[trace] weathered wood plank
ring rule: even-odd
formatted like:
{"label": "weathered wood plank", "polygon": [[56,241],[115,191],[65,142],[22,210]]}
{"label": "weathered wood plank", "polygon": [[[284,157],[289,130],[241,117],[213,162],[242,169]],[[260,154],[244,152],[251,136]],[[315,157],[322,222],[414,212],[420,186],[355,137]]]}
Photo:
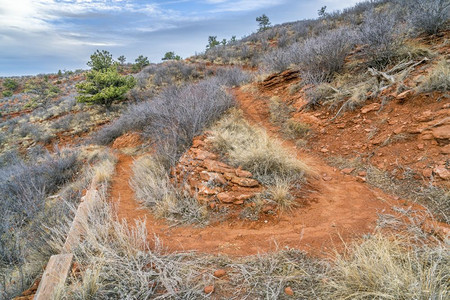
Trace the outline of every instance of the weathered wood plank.
{"label": "weathered wood plank", "polygon": [[78,244],[81,238],[84,233],[84,228],[83,226],[86,222],[89,206],[97,200],[98,196],[98,192],[95,190],[89,190],[83,198],[78,208],[73,221],[61,253],[68,253],[72,252],[74,246]]}
{"label": "weathered wood plank", "polygon": [[55,255],[51,256],[41,280],[39,287],[34,297],[34,300],[47,300],[52,299],[53,295],[57,288],[65,283],[66,279],[72,263],[73,254],[63,254]]}

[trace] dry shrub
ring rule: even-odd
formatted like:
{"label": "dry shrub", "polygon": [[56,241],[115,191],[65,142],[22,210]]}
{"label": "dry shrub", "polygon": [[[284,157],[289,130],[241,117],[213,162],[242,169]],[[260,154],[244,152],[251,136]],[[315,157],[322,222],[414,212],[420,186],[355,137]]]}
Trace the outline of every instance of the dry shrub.
{"label": "dry shrub", "polygon": [[424,81],[418,87],[419,91],[423,92],[440,91],[445,92],[450,90],[450,64],[445,60],[441,60],[430,72],[426,77]]}

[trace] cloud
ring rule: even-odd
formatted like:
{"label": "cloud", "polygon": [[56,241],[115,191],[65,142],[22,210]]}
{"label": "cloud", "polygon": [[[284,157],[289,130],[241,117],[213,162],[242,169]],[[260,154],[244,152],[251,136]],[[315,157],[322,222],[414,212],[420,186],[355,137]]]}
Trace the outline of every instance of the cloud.
{"label": "cloud", "polygon": [[213,13],[224,12],[240,12],[257,10],[263,8],[268,8],[274,6],[281,5],[287,1],[280,0],[276,1],[272,0],[239,0],[235,1],[219,0],[207,0],[207,2],[217,4],[215,8],[209,11]]}

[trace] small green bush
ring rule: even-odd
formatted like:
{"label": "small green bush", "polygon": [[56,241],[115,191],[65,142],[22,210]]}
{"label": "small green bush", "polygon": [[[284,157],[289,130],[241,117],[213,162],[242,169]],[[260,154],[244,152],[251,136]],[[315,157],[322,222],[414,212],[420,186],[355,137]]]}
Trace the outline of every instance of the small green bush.
{"label": "small green bush", "polygon": [[3,82],[3,86],[5,89],[10,91],[13,92],[17,89],[18,85],[17,81],[14,81],[16,80],[9,78],[5,78]]}
{"label": "small green bush", "polygon": [[116,100],[122,100],[126,92],[135,86],[136,80],[131,76],[124,76],[120,75],[115,67],[111,67],[105,71],[101,71],[93,70],[88,73],[86,81],[81,83],[76,86],[78,91],[81,94],[77,97],[77,101],[90,104],[101,104],[108,107]]}

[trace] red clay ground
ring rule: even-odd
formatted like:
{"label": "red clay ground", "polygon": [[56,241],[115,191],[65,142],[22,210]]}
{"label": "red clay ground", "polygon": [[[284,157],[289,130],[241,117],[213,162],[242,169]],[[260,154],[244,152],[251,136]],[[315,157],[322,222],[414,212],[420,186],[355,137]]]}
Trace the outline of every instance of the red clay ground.
{"label": "red clay ground", "polygon": [[[304,250],[313,256],[325,256],[335,249],[341,249],[343,244],[372,232],[376,225],[377,213],[395,213],[391,210],[392,206],[412,205],[401,200],[396,200],[391,196],[360,181],[355,177],[344,174],[324,162],[320,155],[297,149],[293,143],[282,139],[275,128],[268,122],[268,110],[266,102],[254,98],[251,94],[236,90],[234,92],[246,117],[250,122],[265,127],[270,135],[281,140],[283,145],[307,163],[318,176],[311,176],[305,188],[305,197],[298,200],[305,205],[290,212],[285,212],[273,217],[264,217],[257,221],[242,220],[236,218],[209,225],[203,228],[185,227],[171,227],[162,220],[156,220],[148,210],[144,209],[136,202],[133,191],[129,185],[129,181],[132,175],[132,157],[119,153],[116,171],[111,188],[111,200],[118,203],[118,216],[132,224],[138,219],[145,219],[149,238],[153,239],[155,235],[159,237],[163,244],[170,251],[180,251],[195,250],[201,252],[215,254],[226,254],[232,256],[244,256],[276,250],[285,246]],[[415,209],[420,209],[418,205],[413,205]]]}

